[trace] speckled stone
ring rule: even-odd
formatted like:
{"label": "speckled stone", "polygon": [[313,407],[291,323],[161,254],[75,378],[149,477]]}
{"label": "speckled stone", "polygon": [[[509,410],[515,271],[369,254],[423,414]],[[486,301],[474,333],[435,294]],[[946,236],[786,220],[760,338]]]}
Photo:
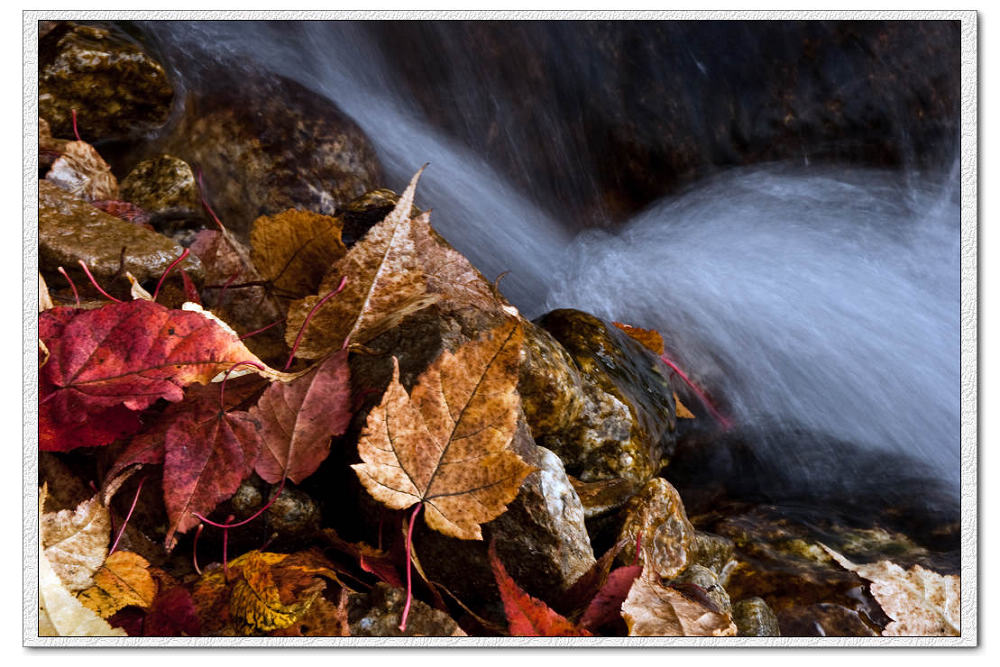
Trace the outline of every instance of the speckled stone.
{"label": "speckled stone", "polygon": [[762,598],[753,597],[736,602],[733,606],[733,619],[737,626],[739,636],[761,636],[774,637],[781,636],[778,620],[774,613]]}
{"label": "speckled stone", "polygon": [[466,636],[465,632],[445,613],[432,608],[418,599],[413,598],[407,620],[406,632],[401,631],[399,627],[407,596],[403,589],[393,588],[384,583],[379,583],[365,596],[352,596],[348,608],[349,627],[351,636],[360,637],[392,637],[415,636],[450,637]]}
{"label": "speckled stone", "polygon": [[637,488],[657,473],[673,451],[675,444],[674,431],[676,427],[673,393],[666,375],[661,372],[662,363],[639,343],[592,315],[576,310],[563,309],[553,311],[536,320],[537,324],[548,331],[566,350],[576,366],[583,384],[583,407],[578,417],[560,432],[540,434],[539,443],[555,451],[565,463],[569,473],[584,482],[593,482],[617,477],[629,480]]}
{"label": "speckled stone", "polygon": [[167,119],[174,93],[163,67],[135,44],[122,36],[97,27],[62,23],[49,30],[39,41],[39,115],[50,123],[53,135],[57,137],[73,137],[71,110],[76,109],[80,134],[87,141],[129,138],[159,128]]}
{"label": "speckled stone", "polygon": [[121,198],[140,207],[157,218],[176,218],[203,219],[203,215],[199,192],[193,171],[187,163],[176,157],[164,154],[141,162],[132,169],[120,185]]}
{"label": "speckled stone", "polygon": [[669,579],[677,576],[690,565],[689,551],[695,539],[695,530],[686,516],[681,498],[675,489],[663,478],[653,478],[625,506],[625,518],[619,537],[625,544],[618,558],[622,563],[632,563],[635,559],[637,542],[641,534],[642,552],[640,563],[652,569],[661,577]]}

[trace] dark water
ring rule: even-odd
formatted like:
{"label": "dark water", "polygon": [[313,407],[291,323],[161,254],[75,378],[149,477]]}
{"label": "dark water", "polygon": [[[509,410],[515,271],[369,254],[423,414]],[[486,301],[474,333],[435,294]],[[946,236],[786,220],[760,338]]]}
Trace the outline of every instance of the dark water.
{"label": "dark water", "polygon": [[[957,165],[947,159],[936,169],[916,171],[913,159],[892,170],[830,165],[803,155],[795,160],[720,170],[650,204],[624,221],[582,221],[575,211],[593,195],[598,169],[557,128],[572,121],[559,103],[536,109],[537,123],[553,140],[527,140],[525,127],[507,127],[519,140],[506,143],[507,149],[524,151],[524,165],[539,163],[531,154],[543,153],[555,175],[529,184],[509,178],[511,159],[492,158],[467,139],[486,117],[510,120],[518,104],[460,58],[440,59],[426,81],[448,80],[439,93],[469,116],[463,140],[429,122],[427,110],[413,99],[414,63],[403,64],[367,26],[347,22],[281,24],[226,22],[185,24],[157,23],[143,26],[186,86],[210,88],[212,68],[255,67],[291,77],[333,100],[364,129],[377,148],[390,187],[399,190],[422,163],[431,162],[418,188],[417,205],[431,209],[434,226],[490,278],[509,271],[501,285],[510,300],[531,318],[556,307],[577,307],[604,317],[662,330],[673,357],[719,399],[741,438],[753,446],[757,474],[770,478],[772,488],[788,484],[858,496],[885,503],[916,494],[929,477],[941,491],[928,504],[957,511],[959,475],[959,215]],[[586,56],[558,40],[548,45],[570,76],[594,77]],[[663,105],[663,114],[707,103],[703,89],[697,98]],[[693,54],[691,77],[702,70]],[[829,77],[839,76],[835,57]],[[455,56],[452,42],[441,49]]]}

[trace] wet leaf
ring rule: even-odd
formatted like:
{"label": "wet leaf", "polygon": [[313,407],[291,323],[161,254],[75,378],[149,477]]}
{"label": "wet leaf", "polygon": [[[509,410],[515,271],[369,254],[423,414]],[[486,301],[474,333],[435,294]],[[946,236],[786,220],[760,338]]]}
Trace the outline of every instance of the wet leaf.
{"label": "wet leaf", "polygon": [[580,620],[580,626],[593,631],[608,623],[620,618],[622,606],[635,580],[642,573],[642,566],[632,565],[618,568],[610,572],[604,584],[591,601]]}
{"label": "wet leaf", "polygon": [[393,378],[380,404],[371,411],[358,448],[363,463],[352,466],[371,495],[392,509],[404,509],[422,501],[428,525],[448,536],[464,539],[482,539],[480,524],[499,516],[516,496],[523,480],[533,469],[509,449],[520,411],[516,389],[523,330],[517,322],[505,324],[452,353],[445,351],[420,377],[410,396],[400,384],[398,362],[394,357]]}
{"label": "wet leaf", "polygon": [[256,463],[256,472],[267,482],[276,483],[286,476],[295,483],[299,483],[312,474],[329,455],[331,436],[343,434],[349,424],[351,416],[349,373],[346,349],[335,353],[307,373],[287,383],[277,382],[271,384],[250,411],[251,416],[259,422],[263,449]]}
{"label": "wet leaf", "polygon": [[[644,329],[619,322],[613,322],[614,325],[659,357],[665,353],[665,348],[662,336],[658,331],[650,329]],[[683,406],[675,391],[673,396],[676,407],[676,417],[680,419],[694,419],[695,415],[684,405]]]}
{"label": "wet leaf", "polygon": [[[92,577],[107,557],[111,526],[108,512],[96,496],[79,504],[75,509],[40,514],[40,534],[43,553],[52,570],[72,593],[92,586]],[[43,509],[48,487],[42,487],[38,508]]]}
{"label": "wet leaf", "polygon": [[550,608],[544,602],[525,593],[507,573],[502,563],[497,556],[492,542],[489,548],[489,556],[495,579],[500,592],[509,626],[509,635],[514,636],[591,636],[590,632],[577,626]]}
{"label": "wet leaf", "polygon": [[961,587],[960,577],[953,575],[942,575],[915,565],[907,571],[888,560],[870,564],[856,564],[825,545],[819,544],[837,563],[871,582],[871,592],[887,615],[894,620],[883,631],[883,636],[961,636]]}
{"label": "wet leaf", "polygon": [[687,597],[677,589],[662,585],[657,577],[647,569],[634,582],[620,610],[629,630],[629,636],[736,636],[737,629],[729,614],[721,613]]}
{"label": "wet leaf", "polygon": [[124,551],[117,551],[109,556],[94,575],[94,586],[82,591],[78,597],[83,605],[99,614],[103,618],[109,617],[125,606],[151,607],[157,591],[157,585],[149,571],[149,562],[137,554]]}
{"label": "wet leaf", "polygon": [[283,298],[300,298],[315,292],[329,267],[347,252],[341,240],[341,224],[338,219],[308,211],[290,209],[272,216],[262,216],[254,221],[250,237],[252,261],[264,279],[270,281],[273,287]]}

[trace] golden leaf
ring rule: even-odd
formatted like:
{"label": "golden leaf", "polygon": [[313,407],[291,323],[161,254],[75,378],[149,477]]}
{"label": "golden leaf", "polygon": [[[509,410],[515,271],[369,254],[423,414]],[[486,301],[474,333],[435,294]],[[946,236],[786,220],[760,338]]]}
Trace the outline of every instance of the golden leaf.
{"label": "golden leaf", "polygon": [[677,418],[686,419],[694,419],[695,415],[682,403],[676,393],[675,391],[673,395],[676,407],[675,410]]}
{"label": "golden leaf", "polygon": [[824,544],[819,544],[837,563],[871,582],[871,592],[886,613],[893,621],[883,631],[883,636],[960,636],[960,577],[953,575],[941,575],[917,565],[907,570],[887,560],[871,564],[856,564]]}
{"label": "golden leaf", "polygon": [[262,216],[254,221],[250,237],[252,249],[252,260],[257,269],[273,286],[281,296],[289,298],[300,298],[315,292],[328,268],[347,251],[341,240],[341,222],[336,218],[302,210],[290,209],[273,216]]}
{"label": "golden leaf", "polygon": [[[85,589],[92,585],[92,576],[106,559],[110,534],[110,517],[107,510],[96,497],[80,503],[74,510],[64,510],[52,513],[42,513],[40,521],[40,530],[44,554],[54,571],[69,591],[73,592]],[[43,508],[44,499],[47,494],[47,487],[43,487],[39,508]]]}
{"label": "golden leaf", "polygon": [[409,397],[399,381],[398,360],[394,359],[393,377],[381,403],[370,412],[358,449],[363,463],[352,466],[371,495],[392,509],[403,509],[422,501],[426,507],[425,518],[429,526],[446,535],[462,539],[482,539],[480,524],[499,516],[516,496],[525,477],[534,470],[509,449],[520,411],[516,389],[523,329],[515,320],[458,349],[456,353],[445,351],[421,376]]}
{"label": "golden leaf", "polygon": [[99,614],[102,618],[108,618],[122,608],[127,606],[150,607],[157,592],[157,585],[149,570],[149,563],[139,555],[131,552],[117,551],[109,556],[93,576],[95,585],[80,593],[78,597],[83,605]]}
{"label": "golden leaf", "polygon": [[622,607],[622,615],[626,622],[630,636],[736,636],[737,629],[730,615],[708,608],[702,603],[689,598],[676,589],[663,585],[647,568],[634,582]]}
{"label": "golden leaf", "polygon": [[663,355],[665,350],[662,336],[658,331],[650,329],[644,329],[619,322],[612,322],[615,326],[658,356]]}

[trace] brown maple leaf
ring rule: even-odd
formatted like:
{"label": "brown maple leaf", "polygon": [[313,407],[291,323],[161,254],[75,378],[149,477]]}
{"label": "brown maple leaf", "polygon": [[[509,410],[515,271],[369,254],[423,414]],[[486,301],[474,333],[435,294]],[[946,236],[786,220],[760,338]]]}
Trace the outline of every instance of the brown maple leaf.
{"label": "brown maple leaf", "polygon": [[516,391],[523,328],[514,320],[459,348],[454,354],[446,350],[420,377],[410,396],[400,384],[398,362],[394,357],[393,378],[380,404],[369,413],[366,430],[358,444],[363,463],[352,466],[371,495],[392,509],[404,509],[420,502],[426,506],[425,518],[429,526],[446,535],[462,539],[482,539],[480,524],[499,516],[516,495],[524,478],[534,470],[509,449],[519,416],[519,397]]}
{"label": "brown maple leaf", "polygon": [[118,183],[112,173],[110,167],[102,158],[93,146],[83,141],[69,141],[62,146],[62,154],[55,160],[45,178],[78,197],[87,201],[104,200],[117,200],[119,195]]}
{"label": "brown maple leaf", "polygon": [[94,586],[82,591],[78,597],[83,605],[96,612],[103,618],[107,618],[125,606],[150,607],[157,592],[157,585],[149,570],[149,562],[137,554],[125,551],[117,551],[109,556],[94,575]]}
{"label": "brown maple leaf", "polygon": [[627,624],[630,636],[736,636],[737,630],[730,614],[721,612],[687,596],[675,588],[661,584],[659,578],[647,568],[634,582],[621,608],[621,613]]}
{"label": "brown maple leaf", "polygon": [[308,211],[290,209],[273,216],[261,216],[254,222],[250,237],[252,261],[261,274],[283,298],[301,298],[317,290],[328,268],[347,251],[341,240],[341,224],[338,219]]}

